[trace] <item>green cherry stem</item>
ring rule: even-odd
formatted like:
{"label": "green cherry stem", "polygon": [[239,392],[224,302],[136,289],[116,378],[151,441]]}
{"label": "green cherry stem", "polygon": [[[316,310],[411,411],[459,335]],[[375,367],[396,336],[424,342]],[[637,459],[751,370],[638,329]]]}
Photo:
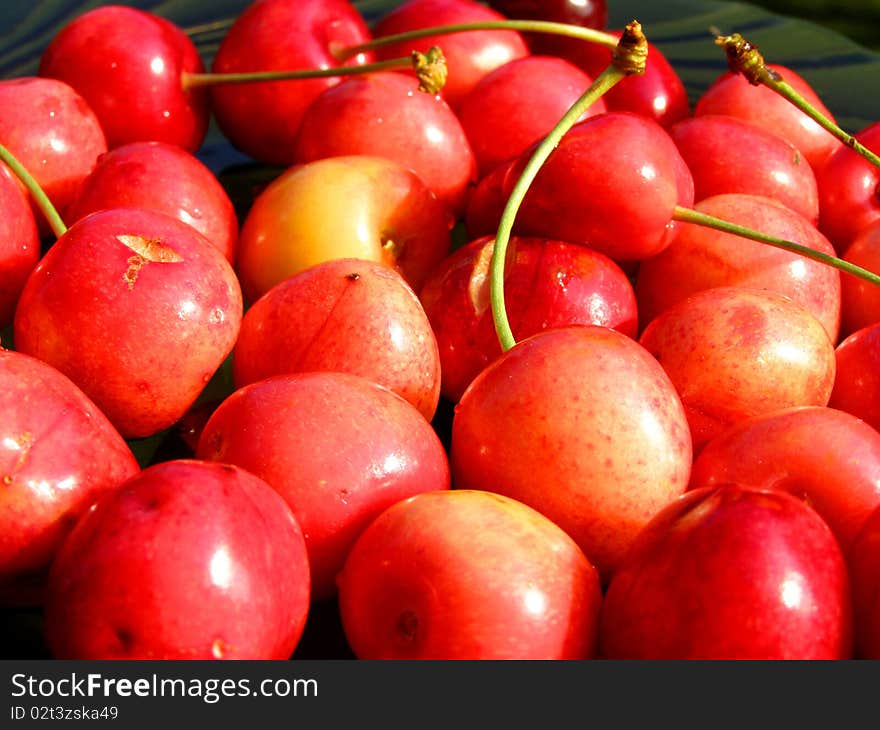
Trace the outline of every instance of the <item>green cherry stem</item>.
{"label": "green cherry stem", "polygon": [[725,50],[729,69],[734,73],[741,73],[752,85],[763,85],[785,98],[835,137],[871,163],[880,169],[880,157],[864,146],[851,134],[847,132],[817,109],[783,79],[782,75],[767,66],[763,57],[756,46],[745,39],[738,32],[728,36],[717,36],[715,42]]}
{"label": "green cherry stem", "polygon": [[490,302],[496,331],[502,350],[507,351],[516,344],[507,316],[504,295],[504,276],[508,245],[516,214],[524,199],[529,187],[544,163],[561,140],[587,109],[625,76],[643,73],[647,57],[647,41],[637,21],[632,21],[626,28],[613,54],[612,62],[594,81],[590,88],[577,100],[536,148],[512,190],[502,214],[496,234],[490,266]]}
{"label": "green cherry stem", "polygon": [[356,55],[374,50],[378,48],[432,36],[474,31],[499,30],[510,30],[522,32],[539,32],[566,36],[600,44],[612,49],[616,48],[618,43],[617,37],[606,32],[565,23],[546,21],[504,19],[506,20],[484,21],[436,26],[415,29],[402,33],[378,37],[364,43],[336,49],[330,52],[340,61],[344,61]]}
{"label": "green cherry stem", "polygon": [[[415,70],[425,90],[435,94],[441,87],[446,77],[445,60],[440,49],[434,46],[425,54],[414,52],[407,56],[367,64],[316,69],[303,69],[232,73],[199,73],[183,72],[182,83],[184,90],[205,86],[228,84],[310,79],[357,75],[404,68],[411,68]],[[437,79],[442,79],[438,86]]]}
{"label": "green cherry stem", "polygon": [[49,224],[56,237],[60,237],[67,231],[67,227],[60,216],[57,210],[39,184],[28,171],[14,156],[6,147],[0,144],[0,161],[6,164],[25,186]]}
{"label": "green cherry stem", "polygon": [[880,276],[863,268],[839,258],[815,250],[794,242],[765,234],[700,212],[689,208],[676,206],[673,215],[673,220],[692,223],[717,230],[730,233],[802,255],[807,258],[817,261],[855,276],[875,285],[880,285]]}

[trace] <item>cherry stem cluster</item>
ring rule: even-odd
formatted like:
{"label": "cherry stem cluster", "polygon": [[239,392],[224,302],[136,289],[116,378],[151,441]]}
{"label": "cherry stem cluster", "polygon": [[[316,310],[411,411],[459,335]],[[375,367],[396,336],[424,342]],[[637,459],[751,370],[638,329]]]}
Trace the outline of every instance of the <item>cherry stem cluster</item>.
{"label": "cherry stem cluster", "polygon": [[495,239],[490,267],[490,301],[496,332],[503,351],[507,351],[516,344],[507,316],[504,295],[504,276],[508,245],[516,214],[524,199],[529,187],[544,163],[565,135],[589,107],[627,75],[644,73],[647,56],[647,41],[638,22],[633,20],[626,28],[619,42],[615,40],[615,48],[611,63],[594,81],[584,94],[577,100],[536,148],[512,190],[501,217]]}
{"label": "cherry stem cluster", "polygon": [[752,85],[763,85],[785,98],[835,137],[872,164],[880,168],[880,157],[864,146],[851,134],[847,132],[817,109],[783,79],[781,74],[767,66],[764,59],[757,46],[744,39],[741,34],[735,33],[727,36],[717,36],[715,42],[725,50],[729,69],[734,73],[741,73]]}
{"label": "cherry stem cluster", "polygon": [[67,227],[56,209],[42,188],[29,172],[6,147],[0,144],[0,160],[7,165],[23,184],[48,222],[51,229],[57,238],[67,232]]}

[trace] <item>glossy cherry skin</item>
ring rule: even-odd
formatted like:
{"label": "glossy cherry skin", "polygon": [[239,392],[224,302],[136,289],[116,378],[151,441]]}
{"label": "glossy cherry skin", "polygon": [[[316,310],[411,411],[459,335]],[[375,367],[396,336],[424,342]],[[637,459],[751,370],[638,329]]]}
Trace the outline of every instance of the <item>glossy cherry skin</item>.
{"label": "glossy cherry skin", "polygon": [[835,370],[834,348],[820,322],[802,306],[781,295],[766,291],[739,287],[717,287],[699,292],[677,303],[650,322],[638,341],[658,359],[680,394],[690,426],[695,451],[727,427],[745,419],[789,407],[827,404],[833,386]]}
{"label": "glossy cherry skin", "polygon": [[[472,147],[478,164],[480,176],[484,176],[500,164],[520,154],[549,133],[559,120],[592,84],[593,78],[563,59],[550,56],[530,55],[507,63],[488,74],[464,97],[458,110],[458,117]],[[584,114],[581,120],[606,111],[605,101],[600,97]]]}
{"label": "glossy cherry skin", "polygon": [[191,152],[198,149],[206,134],[209,118],[208,94],[203,89],[183,90],[182,74],[204,72],[204,65],[194,44],[180,28],[164,18],[146,11],[120,5],[106,5],[82,13],[68,23],[53,37],[40,59],[39,75],[63,80],[84,97],[99,119],[110,148],[134,141],[161,141],[179,146]]}
{"label": "glossy cherry skin", "polygon": [[41,603],[46,572],[59,547],[77,519],[85,513],[96,499],[139,471],[139,467],[129,447],[104,415],[69,379],[47,364],[22,353],[0,349],[0,602]]}
{"label": "glossy cherry skin", "polygon": [[867,518],[880,504],[880,433],[855,416],[835,408],[809,406],[775,411],[743,421],[723,431],[710,441],[695,460],[691,475],[691,489],[733,483],[769,489],[781,489],[803,499],[814,508],[830,527],[843,549],[847,551]]}
{"label": "glossy cherry skin", "polygon": [[755,124],[735,117],[708,114],[682,120],[668,130],[693,175],[695,190],[695,201],[725,193],[746,193],[775,199],[804,216],[814,225],[818,222],[819,212],[818,192],[815,173],[797,149],[785,139]]}
{"label": "glossy cherry skin", "polygon": [[355,155],[322,159],[292,167],[273,180],[257,197],[246,216],[240,233],[237,269],[246,301],[253,302],[284,279],[318,263],[338,258],[358,258],[377,261],[398,269],[416,291],[434,267],[448,255],[451,246],[450,219],[447,209],[413,171],[390,159],[372,156]]}
{"label": "glossy cherry skin", "polygon": [[633,339],[604,326],[576,325],[548,330],[523,340],[482,371],[467,389],[455,409],[452,427],[451,464],[455,488],[493,490],[534,507],[569,533],[600,572],[604,583],[613,574],[639,530],[668,502],[685,491],[692,461],[691,437],[680,398],[659,363]]}
{"label": "glossy cherry skin", "polygon": [[0,164],[0,330],[12,323],[15,309],[21,291],[28,277],[40,258],[41,252],[41,244],[38,229],[28,199],[18,183],[17,179],[5,165]]}
{"label": "glossy cherry skin", "polygon": [[[608,109],[614,111],[629,111],[652,119],[666,128],[690,115],[690,106],[686,89],[679,75],[661,50],[649,40],[645,73],[627,77],[618,82],[603,97]],[[594,78],[601,74],[611,62],[611,50],[604,45],[560,37],[554,45],[554,52],[583,69]],[[616,30],[611,34],[619,38],[622,31]]]}
{"label": "glossy cherry skin", "polygon": [[[841,145],[837,139],[785,98],[763,85],[752,85],[743,75],[726,72],[717,77],[697,101],[693,111],[695,117],[706,114],[735,116],[755,123],[774,133],[784,137],[796,147],[816,172],[827,156]],[[829,119],[834,120],[833,115],[807,80],[791,68],[780,64],[768,63],[767,67],[777,72],[792,87],[813,106]]]}
{"label": "glossy cherry skin", "polygon": [[847,553],[847,558],[852,592],[856,658],[870,660],[880,659],[880,591],[880,512],[880,507],[869,516],[855,541]]}
{"label": "glossy cherry skin", "polygon": [[336,594],[335,579],[354,540],[376,515],[396,501],[427,491],[449,489],[450,483],[448,460],[437,435],[413,406],[388,390],[359,376],[336,372],[311,372],[274,376],[236,390],[213,412],[201,434],[196,456],[207,460],[235,464],[263,478],[287,501],[303,530],[308,550],[314,599],[328,599]]}
{"label": "glossy cherry skin", "polygon": [[418,91],[418,81],[410,74],[386,72],[371,75],[348,78],[321,93],[304,113],[295,144],[294,159],[301,163],[334,156],[353,155],[371,155],[388,157],[413,170],[449,209],[451,218],[456,219],[463,213],[470,186],[476,182],[477,168],[474,153],[459,119],[440,96]]}
{"label": "glossy cherry skin", "polygon": [[[836,342],[840,328],[841,306],[841,275],[838,270],[805,257],[727,233],[689,223],[680,223],[668,248],[657,256],[641,263],[635,283],[641,321],[643,327],[662,312],[690,295],[709,288],[721,286],[740,286],[772,291],[789,297],[809,310],[824,326],[831,342]],[[730,193],[705,198],[694,206],[697,211],[829,254],[834,255],[834,247],[807,219],[773,199],[745,194]]]}
{"label": "glossy cherry skin", "polygon": [[408,401],[429,421],[433,418],[439,401],[441,372],[437,342],[429,320],[418,298],[399,273],[380,263],[356,259],[336,259],[316,265],[279,283],[251,306],[245,314],[233,354],[233,378],[236,389],[276,374],[322,370],[346,372],[362,376],[388,388]]}
{"label": "glossy cherry skin", "polygon": [[505,659],[585,659],[594,657],[597,620],[601,596],[597,571],[569,536],[550,520],[519,502],[488,491],[458,490],[421,494],[389,507],[366,528],[352,548],[339,579],[339,601],[343,628],[351,648],[360,659],[443,659],[450,660]]}
{"label": "glossy cherry skin", "polygon": [[[587,247],[560,241],[514,236],[509,243],[504,287],[505,307],[515,338],[519,340],[550,328],[574,324],[591,324],[611,327],[631,337],[637,336],[638,318],[633,288],[623,271],[609,258]],[[458,401],[471,381],[502,352],[495,329],[490,304],[490,270],[494,237],[481,237],[456,250],[436,269],[421,290],[420,298],[437,338],[440,356],[443,395],[454,403]]]}
{"label": "glossy cherry skin", "polygon": [[130,479],[105,498],[79,522],[62,547],[50,573],[45,622],[47,643],[54,657],[69,659],[288,659],[302,635],[309,607],[310,587],[305,541],[299,525],[280,496],[259,478],[235,466],[191,460],[178,460],[158,463]]}
{"label": "glossy cherry skin", "polygon": [[16,349],[44,360],[66,374],[95,402],[126,438],[146,437],[170,426],[186,412],[232,349],[238,333],[242,314],[241,291],[229,261],[194,228],[161,212],[132,208],[116,208],[97,212],[72,225],[43,257],[25,284],[16,312],[13,331]]}
{"label": "glossy cherry skin", "polygon": [[94,169],[81,183],[78,193],[67,212],[66,223],[70,225],[86,215],[102,209],[124,207],[142,207],[166,213],[194,227],[220,250],[230,263],[234,262],[238,235],[238,219],[230,197],[211,170],[199,159],[180,147],[160,142],[134,142],[116,148],[100,157]]}
{"label": "glossy cherry skin", "polygon": [[[880,170],[855,152],[841,144],[817,170],[820,210],[819,227],[841,253],[845,253],[858,235],[870,225],[880,219]],[[880,121],[868,126],[855,136],[866,147],[874,151],[880,150]]]}
{"label": "glossy cherry skin", "polygon": [[[375,50],[378,60],[407,56],[414,50],[425,52],[434,45],[441,48],[447,63],[448,75],[440,94],[453,110],[457,110],[463,98],[485,75],[508,62],[529,55],[528,45],[520,34],[510,30],[474,31],[433,36],[414,41],[383,46]],[[373,35],[377,38],[428,27],[474,22],[503,20],[504,16],[489,7],[472,0],[407,0],[385,14],[373,27]]]}
{"label": "glossy cherry skin", "polygon": [[[609,112],[591,117],[573,126],[550,155],[531,184],[514,220],[514,232],[521,235],[551,238],[586,244],[618,262],[635,261],[658,254],[670,243],[675,228],[672,217],[676,205],[693,205],[693,183],[686,165],[667,132],[654,121],[628,112]],[[483,227],[499,214],[533,152],[531,148],[514,160],[497,168],[479,184],[468,212],[468,228],[473,237],[495,232],[497,223],[487,229],[471,228],[476,222]],[[474,209],[484,184],[490,188],[482,201],[486,209],[475,214]]]}
{"label": "glossy cherry skin", "polygon": [[[359,65],[372,60],[371,54],[358,54],[343,64],[334,55],[335,50],[367,42],[370,38],[370,32],[362,16],[348,0],[262,0],[250,4],[238,15],[221,42],[212,64],[213,73],[238,73],[258,71],[331,68],[343,65]],[[269,82],[215,85],[211,88],[212,112],[222,132],[243,153],[263,162],[286,166],[294,163],[294,141],[303,113],[318,95],[339,81],[339,77]]]}
{"label": "glossy cherry skin", "polygon": [[662,510],[645,528],[606,592],[600,618],[600,653],[604,658],[676,660],[690,659],[815,660],[849,659],[852,655],[852,613],[849,582],[843,554],[828,526],[805,502],[779,490],[768,491],[732,484],[691,491]]}
{"label": "glossy cherry skin", "polygon": [[836,349],[836,375],[833,389],[829,401],[829,405],[847,412],[865,421],[876,429],[880,430],[880,320],[852,333],[840,342]]}
{"label": "glossy cherry skin", "polygon": [[[83,97],[68,84],[56,79],[33,77],[25,77],[0,81],[0,139],[8,150],[31,174],[68,225],[66,211],[84,179],[94,168],[100,155],[107,151],[107,144],[103,130],[95,113]],[[32,202],[35,217],[41,234],[49,235],[51,231],[43,215]]]}

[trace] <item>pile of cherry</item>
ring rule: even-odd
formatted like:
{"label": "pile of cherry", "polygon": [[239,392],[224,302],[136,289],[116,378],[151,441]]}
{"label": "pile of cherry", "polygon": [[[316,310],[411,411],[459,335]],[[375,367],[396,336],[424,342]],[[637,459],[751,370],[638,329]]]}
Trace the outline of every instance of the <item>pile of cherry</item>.
{"label": "pile of cherry", "polygon": [[[208,74],[189,36],[164,18],[133,8],[106,6],[84,13],[62,28],[42,54],[38,76],[0,81],[0,140],[25,170],[0,165],[0,557],[0,603],[39,610],[48,653],[57,658],[288,658],[323,621],[358,658],[879,658],[880,633],[880,287],[822,262],[683,220],[679,212],[694,209],[880,272],[880,171],[783,98],[733,72],[722,75],[692,107],[674,69],[650,42],[645,74],[625,77],[586,111],[538,171],[517,213],[504,265],[503,311],[517,344],[501,348],[492,288],[493,241],[508,200],[537,145],[610,63],[617,30],[600,42],[511,29],[471,30],[383,44],[375,40],[420,28],[530,17],[604,30],[605,3],[407,0],[370,26],[348,0],[256,0],[228,28]],[[237,150],[276,171],[238,214],[226,189],[197,157],[211,117]],[[410,51],[440,47],[448,74],[438,93],[420,90]],[[247,82],[213,75],[315,69],[310,79]],[[792,69],[773,67],[829,118],[817,94]],[[863,144],[880,146],[879,123],[858,133]],[[135,458],[142,444],[159,444],[155,453]],[[329,76],[370,64],[370,73]]]}

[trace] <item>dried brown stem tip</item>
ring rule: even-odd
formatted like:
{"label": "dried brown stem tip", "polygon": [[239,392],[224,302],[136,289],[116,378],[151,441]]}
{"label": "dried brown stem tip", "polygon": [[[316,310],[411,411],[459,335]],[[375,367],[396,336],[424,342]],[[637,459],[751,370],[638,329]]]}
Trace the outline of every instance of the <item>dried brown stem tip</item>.
{"label": "dried brown stem tip", "polygon": [[432,46],[425,54],[417,51],[412,52],[413,68],[419,80],[419,90],[431,94],[436,94],[442,89],[446,82],[448,72],[445,58],[440,47]]}
{"label": "dried brown stem tip", "polygon": [[764,59],[757,46],[744,39],[741,34],[735,33],[728,36],[717,36],[714,43],[725,50],[730,71],[734,73],[740,73],[753,85],[760,85],[768,80],[781,81],[779,74],[766,66]]}
{"label": "dried brown stem tip", "polygon": [[640,24],[636,19],[627,24],[616,47],[612,52],[612,61],[615,66],[626,75],[642,75],[645,71],[648,53],[648,42]]}

